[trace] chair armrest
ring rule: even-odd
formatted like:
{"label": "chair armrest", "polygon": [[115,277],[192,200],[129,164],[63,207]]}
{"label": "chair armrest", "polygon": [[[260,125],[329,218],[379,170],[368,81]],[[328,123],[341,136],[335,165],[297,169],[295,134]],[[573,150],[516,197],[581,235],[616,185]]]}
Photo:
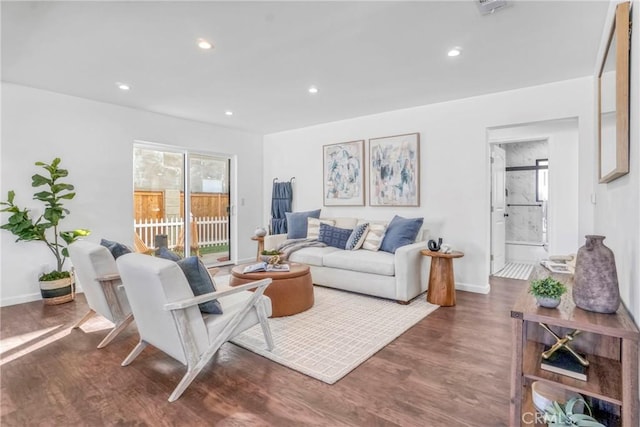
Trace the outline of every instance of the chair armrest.
{"label": "chair armrest", "polygon": [[271,278],[264,279],[225,289],[225,290],[213,292],[165,304],[163,308],[168,311],[185,309],[186,308],[206,302],[218,299],[225,296],[248,290],[266,287],[272,282]]}
{"label": "chair armrest", "polygon": [[98,277],[97,278],[98,281],[101,282],[111,281],[120,280],[120,275],[117,273],[112,273],[114,274],[110,274]]}
{"label": "chair armrest", "polygon": [[271,235],[265,236],[264,241],[264,250],[273,250],[275,249],[286,240],[287,240],[287,234],[279,234],[275,235]]}

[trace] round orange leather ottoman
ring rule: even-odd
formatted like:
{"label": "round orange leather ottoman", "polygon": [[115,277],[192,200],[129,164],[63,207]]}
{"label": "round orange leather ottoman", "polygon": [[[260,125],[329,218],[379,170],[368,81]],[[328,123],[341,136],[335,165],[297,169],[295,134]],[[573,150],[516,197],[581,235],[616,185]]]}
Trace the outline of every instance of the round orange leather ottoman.
{"label": "round orange leather ottoman", "polygon": [[293,315],[304,311],[312,307],[314,303],[313,285],[309,266],[297,263],[289,263],[290,267],[290,272],[267,272],[243,273],[243,269],[249,264],[236,266],[231,271],[230,285],[235,286],[250,282],[267,278],[271,278],[272,282],[266,289],[264,293],[271,299],[272,305],[272,317],[279,317]]}

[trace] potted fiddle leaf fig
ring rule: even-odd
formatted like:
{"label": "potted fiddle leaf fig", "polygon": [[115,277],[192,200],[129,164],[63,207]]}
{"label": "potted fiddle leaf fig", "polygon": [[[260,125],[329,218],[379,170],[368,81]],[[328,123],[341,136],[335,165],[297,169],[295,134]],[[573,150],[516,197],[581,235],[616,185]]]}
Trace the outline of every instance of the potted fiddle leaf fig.
{"label": "potted fiddle leaf fig", "polygon": [[44,243],[56,259],[56,269],[39,277],[41,293],[45,304],[51,305],[73,301],[75,293],[75,286],[73,275],[63,267],[69,254],[67,246],[82,236],[87,236],[90,232],[85,229],[78,229],[70,231],[59,231],[60,222],[71,212],[63,206],[63,202],[75,198],[74,185],[61,182],[61,179],[68,176],[68,171],[59,167],[61,160],[57,157],[50,163],[36,162],[35,165],[43,168],[47,174],[36,174],[32,176],[32,188],[45,187],[45,189],[34,194],[33,199],[42,202],[44,206],[44,211],[38,218],[34,220],[28,208],[21,208],[14,203],[15,191],[8,191],[7,200],[0,203],[4,207],[0,212],[7,212],[11,214],[6,221],[0,228],[8,231],[17,236],[17,241],[39,241]]}

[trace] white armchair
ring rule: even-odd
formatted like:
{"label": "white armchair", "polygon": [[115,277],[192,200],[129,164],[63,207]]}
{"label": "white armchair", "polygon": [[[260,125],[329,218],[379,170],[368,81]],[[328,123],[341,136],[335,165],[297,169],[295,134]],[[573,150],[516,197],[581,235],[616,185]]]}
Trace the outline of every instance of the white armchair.
{"label": "white armchair", "polygon": [[68,246],[70,257],[75,269],[75,273],[81,285],[90,308],[89,312],[72,327],[76,329],[97,313],[115,324],[115,326],[99,344],[97,348],[103,348],[113,340],[133,319],[124,289],[121,283],[115,260],[107,248],[91,241],[79,240]]}
{"label": "white armchair", "polygon": [[[267,317],[271,315],[271,300],[262,293],[271,282],[271,278],[194,297],[193,293],[182,270],[175,262],[139,254],[128,254],[118,258],[117,264],[140,334],[140,341],[121,364],[127,367],[149,343],[187,366],[187,372],[168,399],[171,403],[179,398],[201,370],[224,343],[246,329],[260,323],[268,350],[274,348]],[[222,307],[224,314],[218,315],[201,314],[197,304],[218,299]]]}

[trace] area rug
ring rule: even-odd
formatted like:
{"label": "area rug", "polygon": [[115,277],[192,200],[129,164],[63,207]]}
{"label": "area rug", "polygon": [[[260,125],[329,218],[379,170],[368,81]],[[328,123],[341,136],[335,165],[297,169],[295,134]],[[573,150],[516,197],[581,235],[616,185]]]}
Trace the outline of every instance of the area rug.
{"label": "area rug", "polygon": [[507,263],[503,269],[493,275],[497,277],[507,278],[521,280],[528,280],[534,266],[533,264],[517,263]]}
{"label": "area rug", "polygon": [[269,319],[275,346],[272,352],[266,350],[263,334],[259,324],[235,337],[231,342],[278,363],[329,384],[336,382],[418,322],[437,309],[437,305],[427,303],[423,294],[413,299],[409,305],[401,305],[393,301],[322,287],[314,286],[315,302],[312,308],[302,313],[286,317]]}

